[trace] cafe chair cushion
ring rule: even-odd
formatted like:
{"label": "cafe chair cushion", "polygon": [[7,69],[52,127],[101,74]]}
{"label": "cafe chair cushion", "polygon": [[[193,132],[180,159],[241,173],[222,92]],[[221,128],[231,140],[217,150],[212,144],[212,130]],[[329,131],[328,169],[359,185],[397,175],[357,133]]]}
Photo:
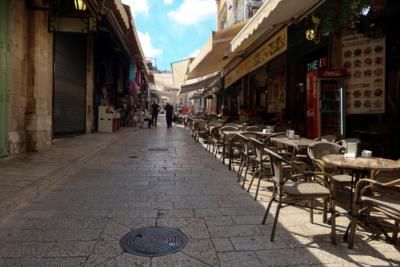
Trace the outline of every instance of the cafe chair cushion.
{"label": "cafe chair cushion", "polygon": [[306,196],[308,195],[313,196],[327,196],[330,194],[329,190],[325,187],[317,183],[309,183],[303,182],[301,183],[287,183],[283,186],[283,190],[287,193],[291,195]]}

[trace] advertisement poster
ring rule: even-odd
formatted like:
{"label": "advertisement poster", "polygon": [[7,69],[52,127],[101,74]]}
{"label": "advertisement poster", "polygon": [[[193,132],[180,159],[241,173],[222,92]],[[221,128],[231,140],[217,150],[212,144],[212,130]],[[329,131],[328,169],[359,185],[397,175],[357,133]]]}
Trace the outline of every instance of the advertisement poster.
{"label": "advertisement poster", "polygon": [[269,113],[275,113],[280,112],[285,108],[286,104],[286,84],[285,77],[287,77],[283,75],[278,77],[277,77],[268,81],[267,92],[267,109]]}
{"label": "advertisement poster", "polygon": [[342,57],[343,67],[347,70],[346,89],[346,108],[347,114],[380,114],[385,112],[385,39],[370,39],[361,34],[348,35],[343,38],[342,43]]}

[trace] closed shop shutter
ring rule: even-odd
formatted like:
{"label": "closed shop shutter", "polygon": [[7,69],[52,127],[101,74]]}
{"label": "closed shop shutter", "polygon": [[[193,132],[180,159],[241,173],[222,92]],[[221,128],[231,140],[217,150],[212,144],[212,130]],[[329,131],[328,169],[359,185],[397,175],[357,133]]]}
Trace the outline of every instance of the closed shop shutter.
{"label": "closed shop shutter", "polygon": [[55,49],[54,72],[53,118],[53,135],[62,135],[69,134],[84,133],[86,128],[86,40],[86,36],[81,34],[55,33]]}

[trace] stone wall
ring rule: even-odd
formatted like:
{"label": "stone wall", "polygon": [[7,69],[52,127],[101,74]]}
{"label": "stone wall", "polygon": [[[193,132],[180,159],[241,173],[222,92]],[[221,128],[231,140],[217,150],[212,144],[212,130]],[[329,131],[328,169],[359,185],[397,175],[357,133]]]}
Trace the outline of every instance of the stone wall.
{"label": "stone wall", "polygon": [[38,11],[28,10],[24,1],[10,1],[11,21],[10,38],[11,42],[10,53],[10,138],[10,153],[13,154],[28,150],[29,151],[41,149],[51,144],[51,116],[52,112],[53,46],[53,37],[51,33],[48,33],[47,20],[47,13],[44,11]]}
{"label": "stone wall", "polygon": [[88,37],[87,58],[87,66],[86,89],[86,124],[86,133],[90,133],[94,131],[94,110],[93,105],[94,101],[93,97],[94,97],[94,47],[94,41],[92,37]]}
{"label": "stone wall", "polygon": [[[39,10],[31,10],[27,9],[25,1],[10,1],[10,22],[11,26],[10,33],[10,125],[9,133],[10,147],[10,153],[13,154],[28,151],[37,151],[45,148],[52,143],[53,70],[53,34],[48,32],[48,16],[47,11]],[[86,130],[87,134],[93,131],[93,99],[94,85],[93,74],[94,70],[93,47],[93,41],[89,37],[88,48],[87,80],[86,87],[87,92],[86,109],[87,114]]]}

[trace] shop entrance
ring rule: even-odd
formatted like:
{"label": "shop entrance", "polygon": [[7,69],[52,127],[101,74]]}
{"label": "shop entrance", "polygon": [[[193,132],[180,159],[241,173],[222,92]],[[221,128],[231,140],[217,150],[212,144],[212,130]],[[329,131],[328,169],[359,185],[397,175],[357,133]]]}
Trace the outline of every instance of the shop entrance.
{"label": "shop entrance", "polygon": [[8,50],[7,46],[8,38],[8,0],[0,0],[0,157],[8,155],[8,103],[9,99],[8,92]]}
{"label": "shop entrance", "polygon": [[86,54],[87,43],[86,36],[81,34],[61,33],[55,33],[55,40],[54,77],[53,108],[53,136],[85,133],[86,129]]}

